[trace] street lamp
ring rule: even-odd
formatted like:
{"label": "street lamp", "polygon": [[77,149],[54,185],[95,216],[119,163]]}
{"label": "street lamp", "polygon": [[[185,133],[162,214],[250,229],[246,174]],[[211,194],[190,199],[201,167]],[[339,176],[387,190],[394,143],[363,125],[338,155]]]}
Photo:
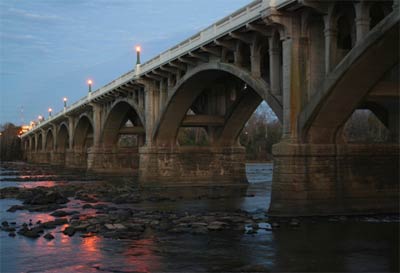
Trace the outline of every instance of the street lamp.
{"label": "street lamp", "polygon": [[49,117],[53,116],[52,115],[52,108],[50,108],[48,109]]}
{"label": "street lamp", "polygon": [[141,48],[139,45],[135,47],[136,51],[137,60],[136,61],[136,65],[140,65],[140,56]]}
{"label": "street lamp", "polygon": [[43,117],[44,116],[40,115],[38,117],[38,122],[41,123],[43,119]]}
{"label": "street lamp", "polygon": [[93,82],[90,78],[87,82],[88,86],[88,88],[89,94],[92,90],[91,91],[92,88],[92,84]]}
{"label": "street lamp", "polygon": [[64,111],[66,109],[67,105],[67,98],[65,97],[63,98],[64,106]]}

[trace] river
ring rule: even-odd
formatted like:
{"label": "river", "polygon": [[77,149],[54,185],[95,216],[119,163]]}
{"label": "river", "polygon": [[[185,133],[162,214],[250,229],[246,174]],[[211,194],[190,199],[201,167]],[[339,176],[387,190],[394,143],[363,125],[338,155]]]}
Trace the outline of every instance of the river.
{"label": "river", "polygon": [[[1,261],[1,272],[177,272],[220,272],[251,271],[274,272],[278,271],[297,272],[399,272],[399,217],[391,215],[380,216],[334,217],[301,219],[298,228],[282,223],[277,229],[270,229],[268,223],[259,223],[260,229],[255,233],[227,231],[212,232],[203,235],[177,234],[158,232],[139,239],[110,239],[97,236],[83,238],[77,235],[70,237],[60,232],[65,226],[60,226],[52,232],[56,239],[49,241],[43,238],[32,239],[21,236],[9,237],[7,232],[0,231]],[[249,184],[246,195],[231,198],[167,201],[154,203],[146,202],[134,205],[146,209],[186,211],[233,211],[239,209],[246,211],[255,216],[260,215],[264,216],[269,205],[272,174],[272,164],[248,164],[246,168]],[[56,178],[64,177],[68,171],[49,167],[41,167],[20,163],[25,167],[0,169],[0,188],[14,186],[21,187],[50,186],[79,180],[79,173],[71,172],[70,181]],[[15,199],[0,199],[1,221],[15,222],[19,224],[30,219],[34,222],[39,221],[48,221],[54,218],[47,213],[22,211],[7,212],[8,207],[22,202]],[[68,209],[80,210],[83,203],[79,200],[72,199],[68,204]],[[85,183],[91,183],[90,176],[85,178]]]}

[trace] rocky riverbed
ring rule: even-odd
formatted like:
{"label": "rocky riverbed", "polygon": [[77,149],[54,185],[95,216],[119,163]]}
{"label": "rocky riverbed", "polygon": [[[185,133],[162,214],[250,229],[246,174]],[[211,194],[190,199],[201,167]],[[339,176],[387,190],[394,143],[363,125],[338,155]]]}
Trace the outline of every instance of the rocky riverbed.
{"label": "rocky riverbed", "polygon": [[[21,163],[8,163],[1,166],[0,188],[0,198],[2,213],[0,237],[3,256],[1,272],[16,272],[30,270],[44,272],[73,272],[94,272],[205,271],[222,272],[319,271],[350,271],[356,267],[363,271],[390,271],[398,269],[398,237],[399,217],[395,215],[363,216],[352,217],[340,216],[320,218],[269,218],[266,211],[268,205],[272,164],[253,164],[248,166],[249,186],[225,187],[216,186],[208,187],[140,188],[131,177],[107,177]],[[48,253],[57,263],[46,264],[39,253]],[[19,253],[14,245],[20,245],[26,253]],[[50,252],[56,244],[58,256]],[[343,264],[343,252],[349,261]],[[96,247],[90,246],[88,242],[96,242]],[[115,254],[123,251],[122,257]],[[3,258],[9,257],[13,262]]]}

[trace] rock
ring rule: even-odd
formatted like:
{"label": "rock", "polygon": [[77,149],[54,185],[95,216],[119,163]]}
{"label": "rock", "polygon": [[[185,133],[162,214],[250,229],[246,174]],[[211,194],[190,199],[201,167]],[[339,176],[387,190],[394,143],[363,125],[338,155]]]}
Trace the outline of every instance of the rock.
{"label": "rock", "polygon": [[291,221],[289,223],[290,226],[293,227],[298,227],[300,225],[300,221],[297,219],[291,219]]}
{"label": "rock", "polygon": [[94,235],[96,234],[89,232],[88,233],[82,234],[81,233],[80,237],[85,238],[96,236]]}
{"label": "rock", "polygon": [[66,227],[63,231],[64,234],[70,236],[70,237],[74,235],[75,233],[75,228],[71,226],[67,226],[69,227]]}
{"label": "rock", "polygon": [[24,210],[27,208],[24,206],[18,205],[15,205],[11,206],[8,210],[7,208],[7,212],[14,212],[18,210]]}
{"label": "rock", "polygon": [[92,209],[93,207],[93,205],[89,204],[85,204],[81,207],[84,209]]}
{"label": "rock", "polygon": [[36,238],[40,237],[39,233],[37,231],[33,230],[25,230],[22,232],[17,232],[20,234],[26,237],[31,238]]}
{"label": "rock", "polygon": [[55,225],[61,225],[69,223],[67,222],[69,221],[65,218],[57,218],[59,219],[55,219],[54,222]]}
{"label": "rock", "polygon": [[250,229],[248,230],[247,230],[246,234],[256,234],[257,232],[257,230],[255,229]]}
{"label": "rock", "polygon": [[0,228],[2,229],[1,230],[5,231],[6,232],[14,232],[16,229],[13,227],[8,226],[4,226]]}
{"label": "rock", "polygon": [[37,191],[35,195],[31,198],[28,198],[28,199],[24,201],[24,204],[38,205],[53,204],[64,204],[68,202],[69,200],[60,193],[56,191],[51,190],[47,192],[44,190],[40,190],[42,191]]}
{"label": "rock", "polygon": [[103,210],[107,209],[108,207],[108,205],[104,204],[97,204],[93,206],[94,209]]}
{"label": "rock", "polygon": [[105,227],[109,230],[119,230],[126,229],[126,227],[124,225],[120,224],[104,224]]}
{"label": "rock", "polygon": [[48,240],[53,240],[55,237],[50,233],[48,233],[44,235],[44,238]]}
{"label": "rock", "polygon": [[16,233],[15,232],[11,232],[7,235],[10,237],[15,237],[16,235]]}
{"label": "rock", "polygon": [[207,227],[209,230],[213,231],[222,230],[226,225],[226,223],[218,221],[214,221],[210,223]]}
{"label": "rock", "polygon": [[279,228],[280,226],[280,224],[276,222],[273,222],[271,225],[272,228]]}
{"label": "rock", "polygon": [[60,210],[56,210],[58,211],[55,211],[49,215],[56,217],[63,217],[69,215],[66,211]]}
{"label": "rock", "polygon": [[41,222],[40,226],[45,229],[52,229],[56,227],[56,225],[54,221],[50,221],[42,223]]}
{"label": "rock", "polygon": [[270,272],[265,266],[261,265],[248,265],[241,267],[236,270],[236,271],[241,272]]}
{"label": "rock", "polygon": [[204,226],[197,226],[197,227],[192,229],[191,233],[194,234],[207,234],[208,232],[208,228]]}
{"label": "rock", "polygon": [[8,227],[9,225],[8,221],[4,221],[0,224],[4,227]]}

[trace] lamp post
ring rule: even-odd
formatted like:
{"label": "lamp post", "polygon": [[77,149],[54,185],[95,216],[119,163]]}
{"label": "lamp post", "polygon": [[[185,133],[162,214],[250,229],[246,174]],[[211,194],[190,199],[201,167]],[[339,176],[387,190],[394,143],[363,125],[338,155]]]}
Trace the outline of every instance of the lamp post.
{"label": "lamp post", "polygon": [[40,124],[43,120],[43,117],[44,116],[40,115],[38,117],[38,121]]}
{"label": "lamp post", "polygon": [[88,92],[91,93],[92,89],[92,84],[93,82],[90,78],[87,82],[88,86]]}
{"label": "lamp post", "polygon": [[67,104],[67,98],[65,97],[63,98],[64,106],[64,112],[66,110]]}
{"label": "lamp post", "polygon": [[49,117],[50,119],[52,115],[52,108],[50,108],[48,109]]}
{"label": "lamp post", "polygon": [[140,46],[137,46],[135,47],[136,51],[136,55],[137,59],[136,61],[136,65],[140,65],[141,61],[140,63],[140,56],[141,48]]}

